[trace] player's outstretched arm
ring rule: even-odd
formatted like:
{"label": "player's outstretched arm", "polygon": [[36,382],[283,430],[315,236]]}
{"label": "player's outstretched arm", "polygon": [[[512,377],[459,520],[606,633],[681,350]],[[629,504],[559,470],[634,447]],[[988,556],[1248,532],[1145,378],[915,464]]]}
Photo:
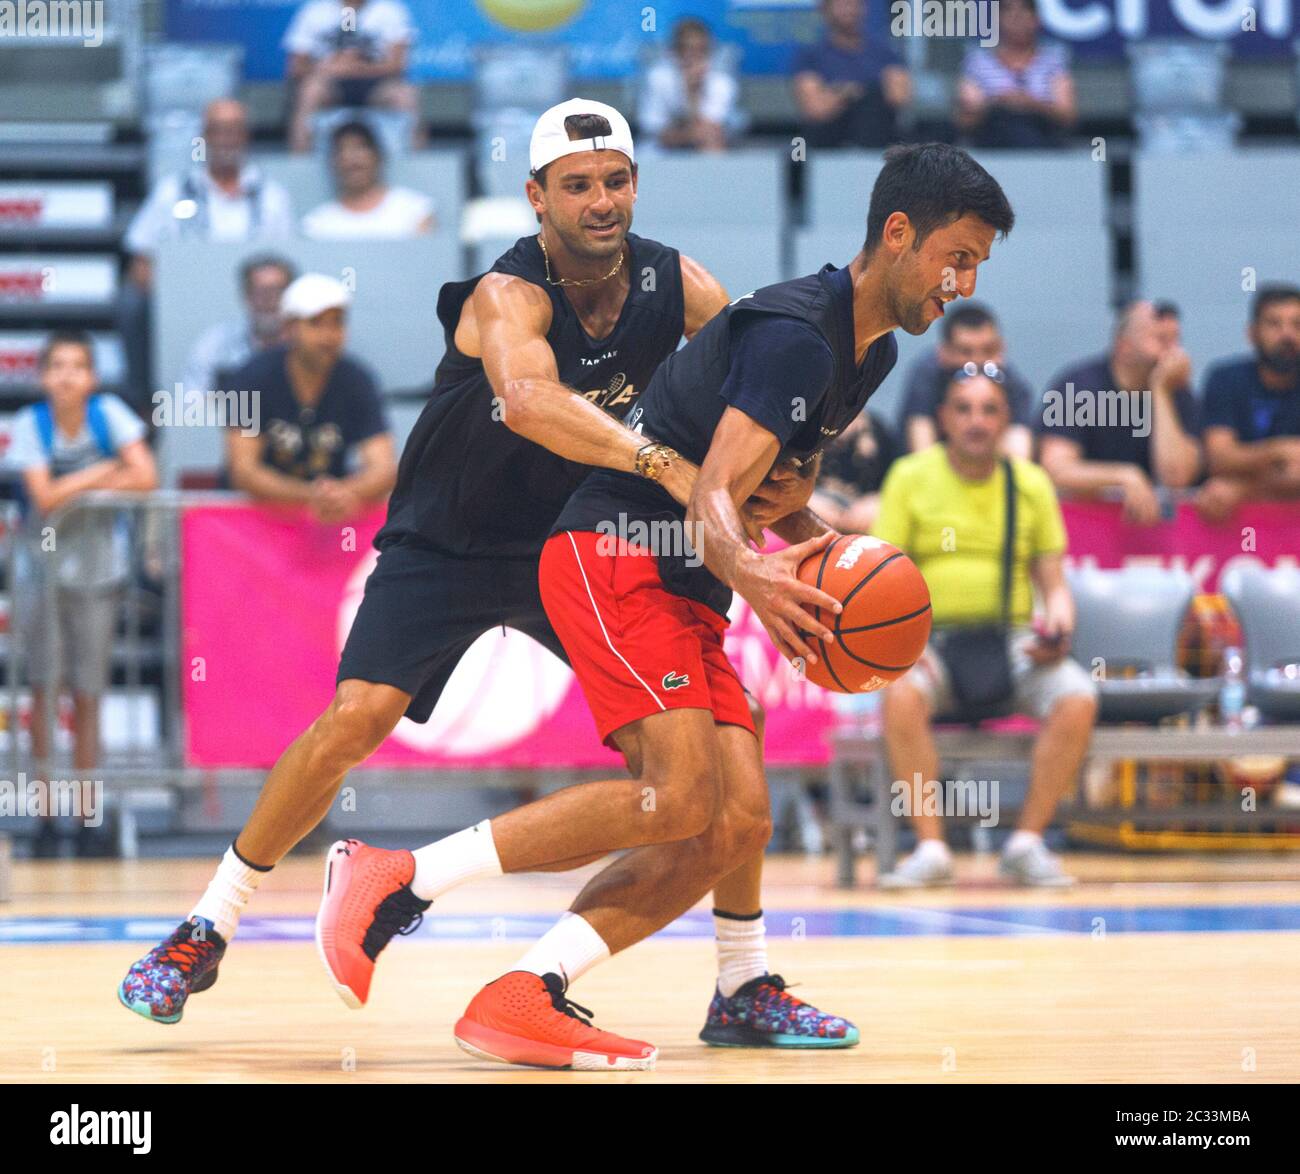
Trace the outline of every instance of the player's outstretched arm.
{"label": "player's outstretched arm", "polygon": [[803,560],[835,540],[832,531],[772,554],[758,554],[748,544],[740,506],[751,497],[769,471],[779,451],[779,439],[739,409],[728,406],[716,428],[687,509],[687,522],[695,524],[697,553],[709,569],[748,601],[780,652],[789,659],[800,657],[813,664],[817,659],[800,634],[807,633],[832,641],[832,632],[805,610],[805,605],[820,607],[838,613],[842,607],[833,597],[798,580],[798,569]]}
{"label": "player's outstretched arm", "polygon": [[[472,301],[481,357],[503,422],[514,432],[570,460],[586,465],[635,472],[637,451],[646,445],[645,439],[560,382],[555,357],[546,338],[552,309],[545,293],[533,284],[506,275],[488,274],[477,284]],[[688,502],[697,469],[683,458],[675,458],[664,471],[659,483],[681,504]]]}

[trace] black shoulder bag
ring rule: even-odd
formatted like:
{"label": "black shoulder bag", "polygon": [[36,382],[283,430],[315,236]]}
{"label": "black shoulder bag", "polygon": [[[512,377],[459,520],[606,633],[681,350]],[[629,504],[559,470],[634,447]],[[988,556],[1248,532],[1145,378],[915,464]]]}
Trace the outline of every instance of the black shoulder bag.
{"label": "black shoulder bag", "polygon": [[936,646],[947,669],[954,697],[962,714],[974,720],[998,714],[1015,691],[1008,646],[1016,525],[1016,484],[1010,459],[1001,461],[1006,492],[1004,540],[1001,563],[1001,614],[1000,623],[952,627],[936,634]]}

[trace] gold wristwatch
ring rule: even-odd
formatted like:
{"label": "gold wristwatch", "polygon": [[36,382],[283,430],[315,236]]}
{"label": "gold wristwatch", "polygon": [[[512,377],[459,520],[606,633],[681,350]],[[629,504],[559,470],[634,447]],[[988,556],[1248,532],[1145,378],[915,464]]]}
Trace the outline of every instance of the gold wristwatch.
{"label": "gold wristwatch", "polygon": [[658,442],[652,442],[645,445],[636,452],[634,470],[639,476],[658,483],[675,459],[679,459],[679,454],[669,446]]}

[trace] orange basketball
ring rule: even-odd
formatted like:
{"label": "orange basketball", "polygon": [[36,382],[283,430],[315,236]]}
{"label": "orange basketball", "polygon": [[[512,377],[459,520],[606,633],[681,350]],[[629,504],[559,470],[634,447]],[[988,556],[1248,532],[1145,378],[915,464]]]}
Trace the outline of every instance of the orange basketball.
{"label": "orange basketball", "polygon": [[847,693],[876,691],[906,672],[923,652],[931,630],[931,608],[928,587],[913,561],[891,545],[868,535],[843,535],[823,551],[804,560],[798,572],[801,580],[840,600],[844,608],[838,616],[814,608],[814,615],[836,634],[833,644],[809,637],[818,662],[805,667],[807,679],[830,690]]}

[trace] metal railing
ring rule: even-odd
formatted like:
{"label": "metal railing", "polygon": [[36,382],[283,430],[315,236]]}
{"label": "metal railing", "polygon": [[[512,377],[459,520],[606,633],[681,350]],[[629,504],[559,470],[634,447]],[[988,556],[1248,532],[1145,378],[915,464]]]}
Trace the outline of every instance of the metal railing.
{"label": "metal railing", "polygon": [[[176,792],[233,786],[254,789],[262,785],[268,768],[191,766],[186,759],[186,722],[182,696],[183,646],[181,521],[186,509],[197,506],[246,508],[251,500],[238,492],[162,490],[147,494],[95,491],[36,523],[57,536],[72,523],[102,516],[104,526],[122,526],[129,532],[128,559],[114,591],[117,611],[110,677],[99,725],[106,735],[93,774],[114,814],[119,852],[129,858],[138,854],[139,815],[161,796],[174,801]],[[57,638],[52,626],[24,641],[30,618],[23,613],[24,601],[41,597],[46,617],[75,599],[75,592],[59,602],[57,564],[46,566],[40,579],[41,596],[17,589],[22,570],[19,543],[34,541],[31,522],[24,524],[17,507],[10,503],[6,515],[4,562],[11,604],[9,638],[0,652],[5,674],[1,704],[7,709],[9,741],[5,751],[12,779],[37,777],[31,740],[21,718],[29,658],[39,654],[53,670]],[[511,792],[521,800],[541,789],[609,777],[611,768],[447,768],[420,765],[360,767],[349,776],[371,787],[420,785]],[[50,671],[42,719],[50,758],[41,767],[67,761],[68,744],[60,725],[55,672]],[[824,769],[779,768],[768,772],[780,795],[824,774]],[[197,830],[183,813],[179,834]],[[256,707],[250,703],[250,720],[255,720]],[[237,616],[231,626],[237,639]]]}

